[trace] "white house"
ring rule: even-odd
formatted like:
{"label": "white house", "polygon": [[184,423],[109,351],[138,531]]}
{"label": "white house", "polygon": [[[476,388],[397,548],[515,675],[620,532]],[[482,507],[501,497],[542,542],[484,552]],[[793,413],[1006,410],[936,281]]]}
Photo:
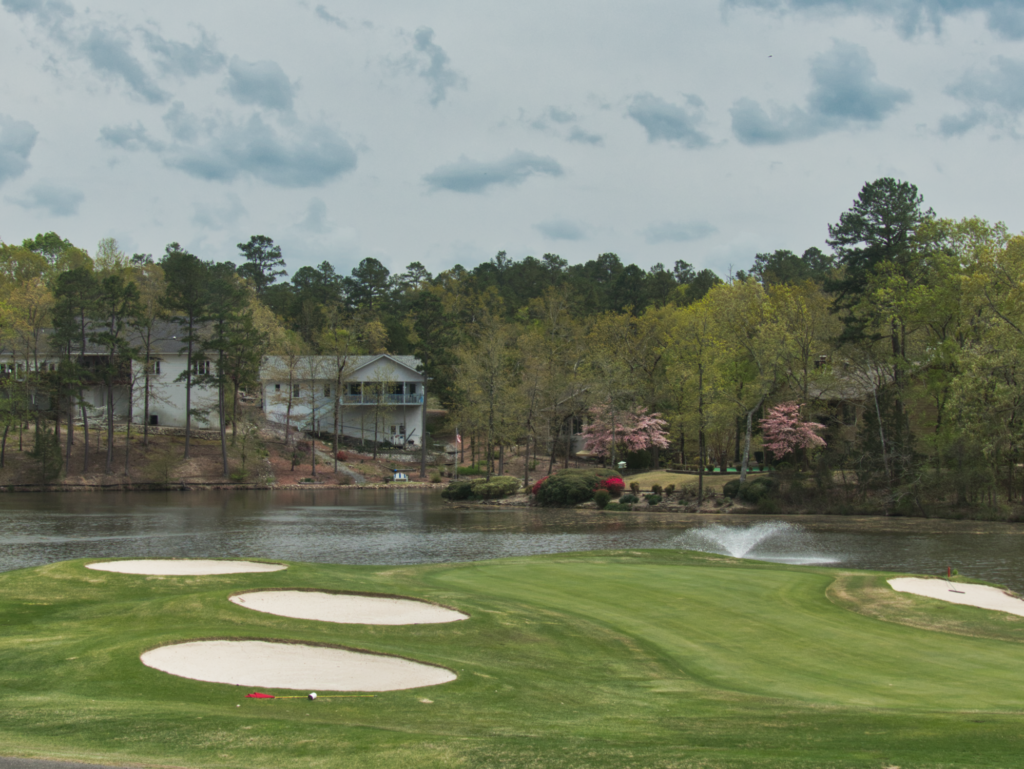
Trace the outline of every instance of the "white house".
{"label": "white house", "polygon": [[[152,367],[150,377],[150,425],[185,427],[186,383],[174,381],[186,370],[187,356],[182,350],[181,327],[164,321],[155,325],[151,345]],[[144,362],[134,361],[130,373],[127,369],[115,378],[113,386],[114,419],[123,421],[132,413],[133,422],[141,424],[144,419]],[[45,330],[37,350],[31,353],[0,350],[0,389],[5,378],[21,379],[26,372],[45,374],[56,371],[59,357],[50,350],[47,338],[50,332]],[[192,393],[192,410],[207,411],[206,421],[193,419],[193,427],[218,427],[219,423],[216,408],[216,391],[193,384]],[[105,418],[107,405],[106,385],[97,377],[83,388],[82,398],[92,418]],[[87,342],[84,357],[85,368],[96,369],[107,361],[106,349]],[[40,392],[30,394],[30,401],[36,408],[49,409],[48,396]],[[209,371],[213,363],[202,361],[193,363],[194,372]],[[134,335],[129,342],[138,348],[140,340]],[[79,357],[77,349],[71,356],[77,361]],[[129,408],[132,396],[135,403]]]}
{"label": "white house", "polygon": [[[343,435],[368,441],[387,441],[397,445],[420,445],[424,413],[425,376],[417,370],[421,362],[411,355],[350,355],[341,360],[341,377],[338,376],[339,361],[333,356],[267,356],[259,374],[263,409],[269,419],[307,431],[334,433],[334,403],[339,403],[340,431]],[[151,343],[149,422],[155,426],[185,427],[186,383],[177,379],[186,369],[187,355],[183,350],[183,329],[172,322],[156,323]],[[133,422],[141,424],[144,419],[144,362],[136,361],[117,378],[113,386],[114,419],[125,420],[131,412]],[[58,356],[50,351],[45,337],[39,345],[38,355],[0,351],[0,392],[5,378],[22,378],[26,372],[56,372]],[[193,418],[193,428],[218,428],[217,390],[193,384],[192,409],[203,413],[204,419]],[[83,397],[92,418],[106,418],[107,389],[98,377],[84,388]],[[84,357],[86,368],[97,368],[106,361],[104,349],[88,343]],[[193,374],[213,372],[214,361],[193,361]],[[36,408],[50,408],[45,393],[30,394]],[[130,340],[134,348],[142,347],[138,336]]]}
{"label": "white house", "polygon": [[421,361],[412,356],[380,354],[347,356],[339,360],[333,356],[302,355],[298,356],[267,356],[260,374],[264,412],[270,420],[308,431],[334,433],[335,405],[339,409],[339,432],[343,435],[368,441],[386,441],[396,445],[419,445],[421,441],[426,377],[418,370]]}

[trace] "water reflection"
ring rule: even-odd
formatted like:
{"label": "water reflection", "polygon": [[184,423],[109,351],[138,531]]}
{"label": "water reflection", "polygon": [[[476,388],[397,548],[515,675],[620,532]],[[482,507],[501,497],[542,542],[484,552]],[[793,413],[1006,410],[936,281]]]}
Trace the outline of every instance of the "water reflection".
{"label": "water reflection", "polygon": [[[514,556],[618,548],[694,548],[692,529],[709,526],[707,518],[672,515],[599,515],[569,511],[508,510],[499,508],[454,509],[445,505],[436,493],[410,489],[356,490],[351,489],[264,492],[206,492],[23,494],[0,494],[0,571],[83,557],[254,557],[331,563],[402,564],[475,560]],[[912,520],[800,518],[801,535],[813,539],[812,556],[848,567],[941,574],[951,565],[964,574],[994,581],[1024,592],[1024,577],[1020,570],[1024,526]],[[730,527],[769,523],[758,517],[743,519],[716,515],[726,537]],[[755,546],[749,554],[754,557],[785,549],[786,537],[765,538],[766,551]],[[792,551],[775,554],[799,559],[802,552]]]}

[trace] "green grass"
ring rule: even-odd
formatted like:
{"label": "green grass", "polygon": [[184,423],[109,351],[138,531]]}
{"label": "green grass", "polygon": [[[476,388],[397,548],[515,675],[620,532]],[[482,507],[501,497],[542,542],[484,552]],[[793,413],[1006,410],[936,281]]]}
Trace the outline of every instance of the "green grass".
{"label": "green grass", "polygon": [[[0,574],[0,753],[84,761],[191,767],[486,767],[1003,767],[1017,765],[1024,746],[1024,620],[892,592],[879,574],[763,564],[675,551],[622,551],[426,566],[368,567],[293,564],[284,572],[210,577],[146,577],[90,571],[79,560]],[[189,681],[146,668],[138,654],[168,641],[213,637],[292,639],[364,648],[442,664],[456,671],[460,679],[444,686],[379,694],[372,698],[258,701],[243,699],[248,688]],[[401,627],[345,626],[275,617],[229,603],[229,594],[258,587],[317,588],[411,595],[459,608],[472,616],[460,623]]]}
{"label": "green grass", "polygon": [[[642,490],[649,491],[654,484],[664,487],[674,484],[677,491],[685,487],[691,487],[696,489],[699,481],[698,476],[664,471],[651,471],[643,473],[625,476],[624,480],[628,489],[630,483],[636,482],[640,484]],[[734,478],[716,473],[704,475],[704,490],[713,490],[719,493],[725,484]]]}

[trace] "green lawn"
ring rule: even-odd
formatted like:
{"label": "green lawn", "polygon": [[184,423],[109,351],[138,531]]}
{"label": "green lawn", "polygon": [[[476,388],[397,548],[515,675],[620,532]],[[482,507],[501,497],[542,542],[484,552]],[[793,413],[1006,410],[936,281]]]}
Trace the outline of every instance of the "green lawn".
{"label": "green lawn", "polygon": [[[891,592],[881,575],[763,564],[674,551],[630,551],[524,558],[451,565],[362,567],[297,564],[280,573],[210,577],[145,577],[90,571],[77,561],[0,574],[0,754],[160,766],[233,767],[435,766],[586,767],[1004,767],[1018,765],[1024,748],[1024,620]],[[386,652],[445,665],[460,675],[453,684],[361,698],[262,701],[244,700],[245,688],[189,681],[144,667],[140,652],[168,641],[216,637],[306,640]],[[470,620],[450,624],[401,627],[341,626],[256,613],[226,601],[233,592],[262,586],[395,593],[431,599],[470,613]]]}
{"label": "green lawn", "polygon": [[[699,479],[696,475],[673,473],[666,471],[660,470],[624,476],[624,480],[627,486],[634,482],[639,483],[642,491],[649,492],[653,484],[658,484],[664,488],[673,483],[678,491],[687,486],[696,489]],[[739,476],[714,473],[704,475],[704,489],[720,492],[725,483],[735,479]]]}

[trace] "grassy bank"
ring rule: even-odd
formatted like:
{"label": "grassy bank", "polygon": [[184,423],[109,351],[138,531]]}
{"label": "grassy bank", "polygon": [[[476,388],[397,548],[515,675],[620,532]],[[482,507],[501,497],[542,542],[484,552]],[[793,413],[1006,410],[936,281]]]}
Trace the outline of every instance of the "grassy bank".
{"label": "grassy bank", "polygon": [[[951,520],[964,520],[1024,523],[1024,503],[993,499],[972,504],[954,504],[942,499],[897,497],[877,489],[861,494],[850,480],[824,488],[817,488],[813,478],[805,474],[775,474],[771,476],[779,482],[779,489],[758,504],[744,504],[738,500],[722,499],[721,494],[725,484],[738,478],[735,474],[726,475],[715,473],[704,476],[705,494],[718,495],[702,508],[705,512],[723,511],[735,512],[734,507],[746,512],[773,516],[784,515],[884,516]],[[670,502],[686,505],[692,505],[698,483],[697,476],[660,470],[629,475],[624,478],[627,484],[638,483],[643,492],[650,491],[655,484],[663,488],[674,485],[677,494]],[[754,480],[761,474],[753,474],[747,479]]]}
{"label": "grassy bank", "polygon": [[[79,560],[0,574],[0,611],[5,627],[0,642],[0,753],[100,762],[207,767],[417,766],[608,767],[1003,767],[1016,764],[1024,745],[1022,714],[1024,620],[891,592],[882,575],[753,563],[675,551],[632,551],[536,557],[450,565],[367,567],[294,564],[280,573],[208,577],[145,577],[90,571]],[[250,689],[175,678],[141,665],[139,653],[169,641],[212,637],[273,638],[346,645],[438,663],[456,670],[459,680],[443,686],[347,699],[253,701],[242,698]],[[229,594],[254,587],[315,588],[403,594],[433,600],[470,613],[468,622],[402,627],[341,626],[256,613],[227,602]]]}

